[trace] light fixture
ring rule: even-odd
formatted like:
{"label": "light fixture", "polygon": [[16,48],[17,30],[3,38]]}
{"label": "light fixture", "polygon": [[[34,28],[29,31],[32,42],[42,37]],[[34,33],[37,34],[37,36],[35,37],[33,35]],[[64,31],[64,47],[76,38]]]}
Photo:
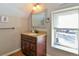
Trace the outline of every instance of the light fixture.
{"label": "light fixture", "polygon": [[40,5],[35,6],[38,8],[36,9],[41,9]]}
{"label": "light fixture", "polygon": [[37,9],[36,6],[33,6],[33,10],[36,10]]}
{"label": "light fixture", "polygon": [[41,9],[41,7],[39,3],[35,3],[37,4],[33,4],[33,6],[32,13],[39,12]]}

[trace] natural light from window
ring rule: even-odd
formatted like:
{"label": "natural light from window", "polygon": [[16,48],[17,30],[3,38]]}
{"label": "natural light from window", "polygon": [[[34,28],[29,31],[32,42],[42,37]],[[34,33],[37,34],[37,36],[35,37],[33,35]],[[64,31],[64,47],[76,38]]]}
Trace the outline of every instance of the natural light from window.
{"label": "natural light from window", "polygon": [[[70,10],[72,11],[67,11],[53,14],[54,16],[54,40],[52,39],[52,47],[60,49],[66,51],[71,52],[77,54],[78,54],[78,26],[79,18],[78,20],[79,15],[78,17],[79,13],[78,15],[78,10]],[[53,42],[54,41],[54,44]]]}

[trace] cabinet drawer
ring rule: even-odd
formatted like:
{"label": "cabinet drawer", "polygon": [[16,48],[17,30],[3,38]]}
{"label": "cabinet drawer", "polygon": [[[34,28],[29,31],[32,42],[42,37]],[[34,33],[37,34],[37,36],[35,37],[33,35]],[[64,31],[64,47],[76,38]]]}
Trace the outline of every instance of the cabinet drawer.
{"label": "cabinet drawer", "polygon": [[32,43],[36,43],[36,40],[30,39],[26,39],[22,38],[21,40],[22,40]]}
{"label": "cabinet drawer", "polygon": [[25,35],[21,35],[21,39],[24,40],[29,41],[35,43],[36,42],[36,38],[34,37],[29,36]]}
{"label": "cabinet drawer", "polygon": [[36,39],[36,37],[34,37],[27,35],[21,34],[21,38],[30,39]]}

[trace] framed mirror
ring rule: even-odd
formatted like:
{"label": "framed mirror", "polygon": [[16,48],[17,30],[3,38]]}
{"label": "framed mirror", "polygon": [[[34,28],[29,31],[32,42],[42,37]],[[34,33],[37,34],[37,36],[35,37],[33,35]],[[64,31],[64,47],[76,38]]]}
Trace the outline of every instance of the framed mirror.
{"label": "framed mirror", "polygon": [[45,22],[46,16],[45,18],[46,13],[44,12],[39,12],[41,13],[32,14],[32,26],[34,27],[38,27],[36,28],[41,27],[43,27],[41,28],[45,27]]}

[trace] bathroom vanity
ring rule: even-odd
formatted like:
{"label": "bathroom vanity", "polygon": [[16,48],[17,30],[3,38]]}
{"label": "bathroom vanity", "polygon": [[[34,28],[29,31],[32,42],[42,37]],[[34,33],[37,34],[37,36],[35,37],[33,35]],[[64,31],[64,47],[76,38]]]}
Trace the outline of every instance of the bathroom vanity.
{"label": "bathroom vanity", "polygon": [[46,33],[45,32],[33,33],[30,32],[26,33],[22,33],[21,36],[21,49],[23,53],[27,56],[46,56]]}

